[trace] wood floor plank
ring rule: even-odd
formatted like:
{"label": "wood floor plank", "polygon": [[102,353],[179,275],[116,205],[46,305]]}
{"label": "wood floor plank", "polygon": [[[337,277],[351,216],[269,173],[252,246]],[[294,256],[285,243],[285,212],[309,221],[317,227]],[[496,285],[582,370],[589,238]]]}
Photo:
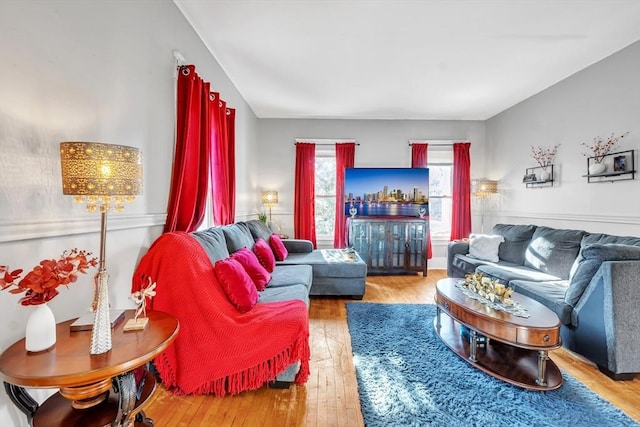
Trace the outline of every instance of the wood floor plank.
{"label": "wood floor plank", "polygon": [[[148,416],[154,419],[156,426],[241,426],[245,427],[274,426],[309,427],[336,426],[363,427],[349,331],[346,322],[346,303],[352,300],[339,298],[311,298],[310,311],[311,375],[306,385],[293,385],[287,390],[264,388],[218,399],[212,396],[175,396],[160,385],[145,412]],[[599,372],[595,365],[578,355],[563,349],[552,351],[550,356],[558,366],[640,423],[640,375],[631,381],[614,381]],[[392,276],[368,276],[364,302],[398,303],[423,303],[432,304],[437,280],[446,277],[446,270],[429,270],[427,278],[420,275]]]}

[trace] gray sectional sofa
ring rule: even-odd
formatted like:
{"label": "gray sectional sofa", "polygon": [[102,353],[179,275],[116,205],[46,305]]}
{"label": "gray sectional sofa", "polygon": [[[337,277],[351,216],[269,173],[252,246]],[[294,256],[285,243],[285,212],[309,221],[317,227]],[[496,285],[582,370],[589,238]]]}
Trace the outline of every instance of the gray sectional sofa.
{"label": "gray sectional sofa", "polygon": [[478,272],[512,287],[517,292],[535,299],[555,312],[562,323],[561,331],[563,346],[584,356],[596,364],[601,371],[613,378],[621,380],[633,378],[640,370],[640,238],[591,233],[580,230],[556,229],[544,226],[497,224],[491,234],[502,236],[504,240],[498,247],[498,261],[494,262],[470,256],[469,241],[457,241],[449,243],[448,250],[447,270],[449,277],[463,278],[467,273]]}
{"label": "gray sectional sofa", "polygon": [[[366,263],[354,252],[355,259],[345,262],[327,260],[321,250],[314,250],[311,241],[292,239],[282,239],[289,254],[284,261],[278,261],[268,284],[264,290],[259,292],[259,303],[273,302],[300,299],[309,307],[309,295],[326,295],[347,296],[357,299],[362,299],[365,289]],[[223,226],[214,227],[191,234],[206,251],[212,264],[245,247],[252,249],[256,240],[262,238],[268,242],[272,232],[263,222],[255,220]],[[298,370],[298,365],[290,365],[287,370],[278,376],[274,386],[285,386],[293,381]]]}

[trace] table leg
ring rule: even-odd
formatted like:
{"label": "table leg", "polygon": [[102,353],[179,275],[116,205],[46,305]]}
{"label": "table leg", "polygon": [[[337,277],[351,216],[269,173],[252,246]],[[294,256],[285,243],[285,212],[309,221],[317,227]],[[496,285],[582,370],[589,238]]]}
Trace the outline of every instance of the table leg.
{"label": "table leg", "polygon": [[439,306],[436,306],[436,326],[438,330],[441,328],[441,310]]}
{"label": "table leg", "polygon": [[32,425],[32,421],[39,406],[37,402],[31,397],[27,390],[22,387],[12,384],[4,382],[4,387],[7,394],[16,407],[22,411],[26,415],[29,425]]}
{"label": "table leg", "polygon": [[470,329],[470,355],[469,359],[473,362],[477,362],[477,332],[474,330]]}
{"label": "table leg", "polygon": [[113,387],[119,398],[118,412],[112,426],[128,426],[133,425],[133,421],[130,416],[135,407],[136,399],[136,386],[133,371],[131,371],[113,378]]}
{"label": "table leg", "polygon": [[547,350],[538,350],[538,376],[536,380],[536,384],[543,386],[547,386],[546,377],[546,363],[549,358]]}

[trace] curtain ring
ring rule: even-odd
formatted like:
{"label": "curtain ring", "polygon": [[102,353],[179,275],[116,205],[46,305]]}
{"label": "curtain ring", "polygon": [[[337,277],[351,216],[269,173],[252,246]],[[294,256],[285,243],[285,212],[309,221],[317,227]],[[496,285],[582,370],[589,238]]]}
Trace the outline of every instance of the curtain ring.
{"label": "curtain ring", "polygon": [[190,69],[186,66],[182,66],[181,69],[182,74],[186,76],[188,76],[190,73]]}
{"label": "curtain ring", "polygon": [[221,101],[219,103],[219,107],[223,107],[221,106],[223,105]]}
{"label": "curtain ring", "polygon": [[209,97],[210,97],[210,101],[214,101],[215,99],[215,94],[210,92]]}
{"label": "curtain ring", "polygon": [[231,113],[230,109],[228,107],[226,110],[226,115],[230,115]]}

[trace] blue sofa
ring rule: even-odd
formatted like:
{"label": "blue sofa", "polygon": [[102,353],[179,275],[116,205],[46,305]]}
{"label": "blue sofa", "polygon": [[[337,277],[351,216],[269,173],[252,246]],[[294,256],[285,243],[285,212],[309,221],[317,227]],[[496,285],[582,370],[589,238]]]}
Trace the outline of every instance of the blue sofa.
{"label": "blue sofa", "polygon": [[448,276],[461,278],[472,272],[481,273],[513,288],[517,292],[537,300],[555,312],[562,323],[561,332],[564,347],[582,355],[596,364],[601,371],[614,379],[620,380],[631,379],[640,371],[640,336],[640,238],[591,233],[580,230],[555,229],[546,226],[498,224],[492,229],[492,235],[503,236],[503,242],[499,244],[498,261],[469,256],[469,241],[457,241],[449,243],[447,265]]}

